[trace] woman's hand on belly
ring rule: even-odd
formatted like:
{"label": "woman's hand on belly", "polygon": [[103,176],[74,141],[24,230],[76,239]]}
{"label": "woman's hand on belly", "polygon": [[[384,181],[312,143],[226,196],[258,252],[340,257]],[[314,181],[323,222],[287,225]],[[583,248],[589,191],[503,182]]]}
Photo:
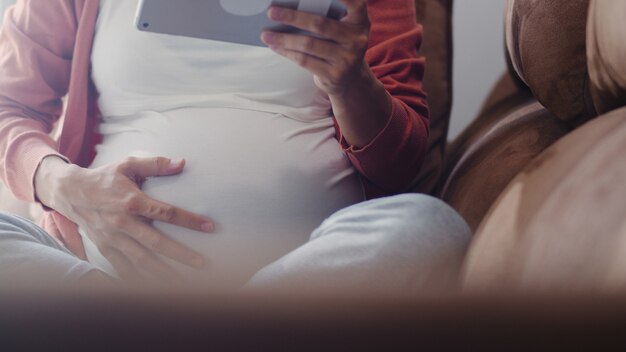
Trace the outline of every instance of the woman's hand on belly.
{"label": "woman's hand on belly", "polygon": [[141,187],[146,178],[158,176],[169,176],[181,173],[185,165],[184,160],[175,161],[165,158],[129,158],[122,162],[94,169],[86,169],[71,165],[56,157],[49,157],[44,159],[37,172],[35,182],[38,197],[42,203],[59,212],[78,224],[123,278],[137,278],[140,269],[155,275],[172,277],[176,275],[172,269],[160,260],[155,254],[159,254],[189,266],[199,268],[204,267],[204,258],[199,254],[168,238],[153,227],[151,223],[154,220],[168,223],[203,232],[210,232],[214,229],[211,220],[204,217],[150,198],[142,192]]}

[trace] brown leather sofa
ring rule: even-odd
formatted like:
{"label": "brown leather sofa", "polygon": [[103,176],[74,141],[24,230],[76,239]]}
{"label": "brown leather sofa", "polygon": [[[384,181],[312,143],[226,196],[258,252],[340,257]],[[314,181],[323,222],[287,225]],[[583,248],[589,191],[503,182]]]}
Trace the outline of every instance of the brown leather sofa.
{"label": "brown leather sofa", "polygon": [[[529,65],[524,55],[538,55],[541,50],[525,54],[532,45],[516,45],[520,50],[514,59],[518,64],[518,71],[529,85],[538,99],[561,119],[568,121],[575,129],[538,156],[510,183],[482,222],[466,264],[465,284],[472,289],[492,289],[506,286],[517,289],[537,291],[594,292],[610,292],[624,289],[626,281],[624,261],[624,241],[626,234],[626,118],[624,84],[626,69],[624,62],[624,26],[620,17],[624,12],[624,2],[592,0],[588,1],[545,1],[545,6],[552,6],[554,24],[545,30],[568,45],[561,45],[561,56],[555,55],[567,70],[551,77],[545,71],[559,66],[549,64],[550,56],[537,61],[536,74],[524,67]],[[511,9],[520,18],[520,27],[537,28],[537,23],[549,10],[540,9],[540,15],[536,15],[514,2]],[[544,47],[555,42],[533,42]]]}
{"label": "brown leather sofa", "polygon": [[[578,291],[591,292],[621,289],[626,283],[626,260],[624,256],[626,235],[626,108],[626,45],[623,39],[626,29],[622,17],[626,9],[625,2],[596,0],[508,0],[506,18],[506,48],[510,69],[494,87],[478,117],[461,135],[446,146],[441,159],[437,181],[417,189],[440,197],[459,211],[476,234],[464,266],[462,284],[468,290]],[[440,35],[437,49],[425,44],[424,51],[430,65],[427,71],[439,77],[427,77],[426,87],[433,103],[433,152],[446,129],[449,105],[441,105],[443,88],[450,86],[445,70],[436,71],[441,62],[434,62],[444,49],[450,47],[448,35],[441,35],[441,28],[448,28],[449,20],[434,22],[425,21],[426,44],[433,40],[432,34]],[[451,1],[417,1],[425,8],[443,6],[450,15]],[[435,174],[426,167],[425,172]]]}

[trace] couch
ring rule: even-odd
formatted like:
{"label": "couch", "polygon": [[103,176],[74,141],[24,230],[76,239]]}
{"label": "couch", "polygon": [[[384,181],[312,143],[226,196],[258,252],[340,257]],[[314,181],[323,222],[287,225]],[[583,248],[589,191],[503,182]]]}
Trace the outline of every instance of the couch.
{"label": "couch", "polygon": [[[620,290],[626,284],[624,246],[626,235],[626,89],[626,45],[623,40],[626,26],[620,16],[626,9],[625,2],[596,0],[508,0],[505,17],[506,51],[509,67],[487,98],[480,114],[460,136],[446,145],[438,179],[427,192],[442,198],[461,213],[475,233],[463,270],[461,287],[470,292],[508,290],[551,292],[599,292]],[[435,90],[431,90],[435,138],[439,138],[436,126],[446,125],[436,119],[446,119],[440,113]],[[425,1],[427,7],[432,4],[452,6],[450,2]],[[425,34],[428,38],[430,27],[426,21]],[[425,57],[431,56],[426,45]]]}

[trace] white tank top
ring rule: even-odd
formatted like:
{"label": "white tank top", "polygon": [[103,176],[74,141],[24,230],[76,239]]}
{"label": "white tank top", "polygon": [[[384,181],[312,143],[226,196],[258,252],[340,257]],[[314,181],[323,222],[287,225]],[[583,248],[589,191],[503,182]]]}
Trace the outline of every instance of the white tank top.
{"label": "white tank top", "polygon": [[[312,230],[335,211],[363,200],[363,188],[358,175],[336,141],[329,98],[315,86],[312,74],[265,48],[142,32],[134,28],[134,14],[139,0],[102,0],[98,19],[92,56],[93,78],[100,95],[98,104],[102,114],[99,130],[104,136],[92,168],[119,161],[128,156],[162,156],[187,159],[187,167],[180,176],[148,179],[143,188],[149,196],[213,218],[217,225],[216,234],[204,234],[161,223],[154,223],[157,228],[176,240],[204,254],[209,262],[204,272],[176,266],[207,284],[223,287],[238,287],[257,271],[307,241]],[[110,266],[87,237],[83,236],[89,260],[112,273]]]}

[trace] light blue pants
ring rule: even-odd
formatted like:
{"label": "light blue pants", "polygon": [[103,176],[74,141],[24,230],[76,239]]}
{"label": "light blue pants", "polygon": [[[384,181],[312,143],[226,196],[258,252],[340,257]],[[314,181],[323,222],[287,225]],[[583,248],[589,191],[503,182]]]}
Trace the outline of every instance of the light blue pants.
{"label": "light blue pants", "polygon": [[[471,237],[470,229],[455,211],[439,200],[424,195],[409,194],[364,202],[339,211],[327,219],[312,234],[308,242],[255,274],[245,288],[281,289],[306,292],[317,289],[329,292],[373,292],[388,293],[401,292],[405,293],[424,289],[447,288],[454,286]],[[5,287],[17,282],[36,282],[43,284],[50,282],[76,281],[96,268],[89,263],[79,259],[60,245],[41,228],[22,218],[0,213],[0,285]]]}

